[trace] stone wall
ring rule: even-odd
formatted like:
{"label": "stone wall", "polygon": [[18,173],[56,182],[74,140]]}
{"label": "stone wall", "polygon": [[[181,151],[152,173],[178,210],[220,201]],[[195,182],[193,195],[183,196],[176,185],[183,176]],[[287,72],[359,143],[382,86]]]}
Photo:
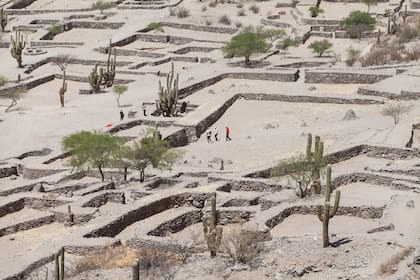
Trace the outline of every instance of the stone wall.
{"label": "stone wall", "polygon": [[18,174],[18,170],[17,166],[13,166],[9,167],[4,167],[0,168],[0,178],[3,178],[13,176],[17,176]]}
{"label": "stone wall", "polygon": [[411,3],[410,7],[413,9],[420,9],[420,1],[416,1],[412,0]]}
{"label": "stone wall", "polygon": [[82,205],[81,207],[91,207],[98,208],[104,205],[109,202],[112,202],[121,204],[125,204],[126,201],[124,192],[108,192],[99,195],[93,198]]}
{"label": "stone wall", "polygon": [[25,207],[24,199],[18,199],[20,200],[13,201],[0,206],[0,217],[2,217],[9,214],[20,211],[21,210]]}
{"label": "stone wall", "polygon": [[73,21],[68,23],[68,25],[70,29],[74,28],[81,29],[117,29],[121,27],[126,23],[122,22],[97,22],[95,21],[91,22]]}
{"label": "stone wall", "polygon": [[290,28],[291,26],[291,24],[281,22],[273,20],[263,18],[260,22],[262,23],[260,24],[272,26],[280,28]]}
{"label": "stone wall", "polygon": [[[166,55],[162,54],[151,52],[134,50],[124,49],[119,48],[115,48],[117,56],[136,56],[154,58],[161,58],[165,56]],[[100,48],[96,49],[98,52],[103,53],[108,53],[109,47],[98,47]]]}
{"label": "stone wall", "polygon": [[340,25],[340,20],[323,19],[319,18],[304,18],[302,19],[303,23],[304,23],[308,25],[336,25],[334,26]]}
{"label": "stone wall", "polygon": [[19,1],[14,1],[14,4],[8,8],[11,9],[21,9],[26,8],[26,7],[31,5],[32,3],[36,1],[37,0],[21,0]]}
{"label": "stone wall", "polygon": [[305,70],[305,83],[314,83],[337,84],[350,84],[354,83],[367,84],[371,84],[376,83],[385,79],[393,76],[393,74],[384,72],[383,74],[371,71],[354,71],[326,70]]}
{"label": "stone wall", "polygon": [[403,181],[396,180],[395,178],[378,175],[367,173],[353,173],[339,176],[335,178],[331,183],[334,188],[338,188],[339,186],[346,185],[357,182],[360,182],[389,187],[393,189],[409,191],[416,188],[407,184],[418,183],[415,181],[411,181],[407,180]]}
{"label": "stone wall", "polygon": [[22,231],[42,226],[43,225],[49,224],[54,222],[56,217],[52,214],[47,216],[23,222],[13,225],[2,228],[0,228],[0,237]]}
{"label": "stone wall", "polygon": [[47,10],[31,10],[33,9],[27,10],[16,10],[8,9],[6,10],[8,15],[33,15],[37,14],[54,13],[61,13],[80,12],[84,12],[93,11],[93,9],[91,8],[86,8],[84,9],[67,9]]}
{"label": "stone wall", "polygon": [[210,52],[214,50],[216,50],[219,48],[210,47],[206,47],[191,46],[187,47],[184,47],[179,49],[175,51],[172,52],[175,54],[185,54],[191,52]]}
{"label": "stone wall", "polygon": [[195,211],[191,211],[183,214],[171,220],[161,224],[157,227],[151,231],[147,233],[147,235],[163,237],[167,236],[168,233],[176,233],[182,230],[191,225],[201,222],[203,215],[202,211],[197,210]]}
{"label": "stone wall", "polygon": [[0,48],[9,48],[10,47],[10,43],[8,42],[6,42],[0,41]]}
{"label": "stone wall", "polygon": [[[344,31],[335,31],[334,33],[334,37],[338,39],[349,38],[351,38],[350,34],[348,32]],[[378,32],[362,32],[361,38],[377,38],[378,34]]]}
{"label": "stone wall", "polygon": [[32,180],[37,179],[55,174],[65,171],[66,170],[60,169],[50,169],[52,170],[45,169],[37,169],[24,167],[23,172],[23,178]]}
{"label": "stone wall", "polygon": [[[340,206],[337,211],[336,215],[352,216],[361,218],[366,219],[378,219],[382,217],[385,206],[383,207],[370,207],[366,206],[354,207],[350,207]],[[294,206],[283,209],[280,213],[266,221],[265,224],[267,226],[271,229],[284,221],[288,217],[295,214],[306,215],[317,215],[316,205],[307,206],[303,205],[304,206]]]}
{"label": "stone wall", "polygon": [[191,30],[196,31],[202,31],[204,32],[219,33],[234,34],[239,30],[235,28],[223,27],[210,26],[202,25],[185,24],[170,22],[161,22],[160,25],[174,28]]}

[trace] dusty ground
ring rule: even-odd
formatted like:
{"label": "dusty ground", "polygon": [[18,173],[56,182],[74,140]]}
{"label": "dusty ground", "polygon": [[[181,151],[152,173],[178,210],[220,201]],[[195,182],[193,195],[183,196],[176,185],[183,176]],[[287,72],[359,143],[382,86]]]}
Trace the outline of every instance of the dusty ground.
{"label": "dusty ground", "polygon": [[[8,98],[0,98],[0,168],[19,166],[19,176],[0,177],[0,279],[53,279],[53,256],[63,245],[66,250],[66,272],[69,279],[131,279],[131,263],[137,256],[126,253],[122,267],[105,265],[77,274],[74,264],[85,256],[114,244],[143,249],[143,241],[159,252],[171,252],[173,244],[196,249],[184,263],[177,262],[174,267],[155,265],[156,279],[398,279],[403,280],[420,279],[420,265],[413,262],[414,256],[420,256],[420,168],[418,124],[420,110],[418,99],[402,99],[401,104],[412,107],[395,126],[392,119],[380,113],[385,107],[402,96],[402,91],[420,92],[420,67],[417,61],[389,67],[390,77],[373,84],[305,83],[305,70],[314,68],[308,63],[318,63],[320,70],[366,72],[357,64],[350,69],[344,63],[349,45],[367,54],[377,38],[359,40],[331,38],[332,52],[319,59],[307,48],[310,43],[324,38],[314,36],[285,54],[253,57],[254,67],[243,67],[242,58],[225,59],[220,49],[234,34],[210,32],[163,26],[164,33],[150,32],[144,34],[186,37],[192,41],[184,44],[137,40],[116,48],[137,53],[118,55],[117,79],[129,80],[127,92],[122,96],[118,107],[111,88],[100,94],[82,95],[78,91],[89,89],[88,82],[69,80],[64,109],[60,107],[58,93],[62,81],[57,78],[28,90],[9,113],[3,111],[11,103]],[[300,1],[295,8],[275,6],[278,1],[221,3],[212,8],[209,1],[123,1],[115,8],[105,11],[106,19],[98,19],[100,12],[89,9],[94,0],[38,0],[21,10],[32,14],[10,14],[5,34],[0,33],[0,42],[9,42],[12,28],[23,28],[29,46],[47,42],[47,46],[40,47],[46,54],[23,56],[24,69],[17,68],[8,48],[0,48],[0,74],[12,81],[3,88],[15,85],[18,75],[25,82],[61,72],[54,62],[34,67],[41,60],[65,54],[82,62],[67,65],[67,75],[86,79],[96,61],[105,61],[107,56],[97,49],[138,33],[152,22],[171,22],[204,26],[236,28],[240,26],[259,25],[264,18],[283,26],[288,36],[300,37],[311,29],[309,9],[316,1]],[[318,98],[322,101],[290,102],[240,99],[204,128],[219,132],[220,141],[208,144],[204,134],[178,149],[185,154],[171,171],[147,170],[147,182],[139,183],[135,170],[130,170],[129,182],[122,182],[120,170],[106,169],[106,181],[101,183],[96,170],[76,179],[65,158],[48,164],[44,162],[62,153],[61,142],[63,137],[81,130],[107,131],[111,127],[137,120],[156,122],[165,138],[185,127],[195,127],[235,95],[256,93],[277,96]],[[327,154],[362,145],[372,149],[334,161],[332,178],[341,192],[340,208],[344,211],[330,221],[330,238],[335,247],[322,248],[321,224],[311,208],[324,202],[323,195],[314,195],[304,199],[297,198],[293,182],[284,178],[276,180],[262,176],[251,178],[246,175],[272,167],[278,161],[304,152],[308,133],[321,136]],[[225,234],[240,224],[245,228],[269,234],[262,252],[249,264],[234,263],[224,251],[212,260],[206,251],[201,220],[202,215],[209,210],[208,195],[217,191],[217,204]],[[300,78],[294,82],[227,78],[198,90],[183,99],[192,106],[188,113],[169,119],[150,115],[155,109],[159,80],[164,81],[157,73],[168,73],[171,65],[161,59],[173,58],[181,88],[227,73],[287,73],[300,70]],[[72,22],[123,23],[119,28],[77,28],[58,34],[51,41],[41,40],[51,23],[65,24],[70,16],[82,16]],[[325,12],[317,19],[340,20],[352,10],[368,10],[362,3],[334,3],[323,1],[320,6]],[[378,27],[385,33],[388,20],[379,15],[398,6],[397,0],[372,6],[369,11],[378,18]],[[142,124],[118,132],[117,136],[141,138],[153,125]],[[176,10],[183,6],[191,12],[185,19],[171,16],[169,4]],[[77,219],[71,228],[65,224],[68,205]],[[119,121],[119,110],[138,112],[134,118]],[[42,155],[16,159],[20,154],[50,148]],[[358,94],[359,87],[388,94],[384,96]],[[173,53],[187,47],[215,48],[212,50],[194,50],[181,54]],[[366,231],[391,224],[392,230],[372,233]],[[228,15],[232,22],[228,26],[218,22],[222,15]],[[359,117],[354,120],[343,120],[350,109]],[[232,141],[225,141],[224,128],[230,127]],[[142,116],[142,102],[147,102],[147,117]],[[368,101],[375,104],[347,104],[355,100]],[[0,5],[8,9],[13,3],[0,0]],[[142,279],[154,279],[142,269]],[[259,7],[257,14],[250,10],[252,4]],[[404,149],[412,136],[412,149]],[[408,251],[402,258],[394,256],[404,250]],[[381,273],[381,267],[392,268],[386,274]],[[223,171],[219,171],[221,158],[225,162]],[[370,68],[374,73],[383,73],[382,69]],[[408,5],[409,12],[420,12]],[[237,15],[242,8],[247,16]],[[147,4],[154,9],[140,9]],[[339,100],[325,103],[330,97]],[[196,58],[208,61],[196,63]]]}

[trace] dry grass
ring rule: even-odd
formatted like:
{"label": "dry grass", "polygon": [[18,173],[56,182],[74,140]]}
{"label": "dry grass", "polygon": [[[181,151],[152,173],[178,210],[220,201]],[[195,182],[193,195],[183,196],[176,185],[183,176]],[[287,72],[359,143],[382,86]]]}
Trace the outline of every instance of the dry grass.
{"label": "dry grass", "polygon": [[71,264],[68,275],[74,276],[94,270],[105,269],[127,268],[131,267],[134,261],[138,260],[143,275],[153,279],[161,279],[162,277],[165,279],[166,275],[172,275],[174,266],[182,262],[182,257],[172,250],[149,248],[140,249],[123,246],[118,247],[110,247],[99,254],[91,255],[84,257],[78,259]]}
{"label": "dry grass", "polygon": [[213,8],[217,6],[218,3],[214,1],[209,3],[209,7]]}
{"label": "dry grass", "polygon": [[380,267],[378,273],[380,275],[390,275],[395,273],[398,269],[398,267],[399,263],[412,253],[414,250],[414,248],[410,246],[410,247],[405,248],[400,252],[394,255],[388,260],[380,265]]}
{"label": "dry grass", "polygon": [[246,16],[246,13],[244,9],[241,9],[237,11],[237,16]]}
{"label": "dry grass", "polygon": [[219,19],[218,22],[225,25],[231,25],[231,19],[225,14],[226,15],[222,15]]}
{"label": "dry grass", "polygon": [[189,16],[190,16],[190,11],[184,7],[182,6],[180,7],[176,10],[176,16],[179,18],[185,18]]}

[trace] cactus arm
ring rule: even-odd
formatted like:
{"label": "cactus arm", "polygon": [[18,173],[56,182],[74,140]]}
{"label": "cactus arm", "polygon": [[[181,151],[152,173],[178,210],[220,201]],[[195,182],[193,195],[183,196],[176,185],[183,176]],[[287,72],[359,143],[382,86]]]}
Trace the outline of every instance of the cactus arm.
{"label": "cactus arm", "polygon": [[312,143],[312,137],[311,133],[308,133],[307,138],[306,155],[308,161],[312,160],[311,159]]}
{"label": "cactus arm", "polygon": [[336,192],[334,204],[333,208],[330,212],[330,216],[329,216],[330,218],[334,217],[338,209],[340,200],[341,193],[338,189]]}
{"label": "cactus arm", "polygon": [[325,222],[324,221],[322,214],[322,206],[320,205],[318,205],[316,209],[317,209],[317,214],[318,218],[321,222]]}

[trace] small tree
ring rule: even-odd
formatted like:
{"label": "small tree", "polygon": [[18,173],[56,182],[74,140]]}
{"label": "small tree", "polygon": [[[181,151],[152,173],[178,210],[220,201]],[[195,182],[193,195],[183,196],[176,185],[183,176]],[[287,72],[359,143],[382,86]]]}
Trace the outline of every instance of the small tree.
{"label": "small tree", "polygon": [[171,169],[173,165],[178,159],[182,154],[178,151],[172,150],[169,145],[167,141],[160,139],[159,134],[157,130],[149,130],[146,135],[141,141],[134,142],[133,146],[127,147],[127,148],[124,154],[124,159],[127,163],[129,167],[136,169],[139,173],[140,177],[140,181],[143,182],[145,178],[145,169],[149,166],[160,169],[160,170]]}
{"label": "small tree", "polygon": [[284,56],[286,56],[287,51],[289,48],[290,47],[296,47],[300,44],[295,39],[291,39],[290,37],[282,40],[276,45],[276,49],[277,48],[283,51]]}
{"label": "small tree", "polygon": [[330,51],[330,50],[333,45],[333,44],[326,39],[322,39],[324,40],[316,41],[312,42],[308,47],[308,48],[312,49],[314,53],[315,53],[320,57],[325,53]]}
{"label": "small tree", "polygon": [[3,33],[5,30],[6,26],[8,22],[8,17],[6,13],[2,7],[0,10],[0,27]]}
{"label": "small tree", "polygon": [[308,187],[311,182],[312,174],[312,165],[305,155],[302,154],[291,158],[281,161],[276,165],[272,171],[271,176],[276,177],[286,176],[290,184],[290,180],[294,181],[295,185],[299,192],[299,196],[302,198],[306,197],[308,193]]}
{"label": "small tree", "polygon": [[1,95],[0,97],[3,98],[10,99],[10,103],[5,110],[6,113],[11,111],[10,110],[14,107],[17,106],[18,102],[19,99],[23,97],[26,92],[23,88],[17,87],[19,88],[15,88],[11,89],[6,93]]}
{"label": "small tree", "polygon": [[98,168],[103,182],[105,178],[103,172],[103,168],[112,167],[114,162],[116,162],[121,156],[124,140],[120,138],[107,133],[81,131],[66,137],[64,137],[62,147],[65,152],[71,152],[71,157],[69,163],[71,166],[77,170],[83,170],[91,168]]}
{"label": "small tree", "polygon": [[348,17],[344,18],[342,22],[341,23],[341,27],[349,33],[352,38],[359,38],[359,40],[361,40],[362,34],[362,32],[368,31],[372,31],[375,27],[376,21],[377,20],[368,14],[370,13],[358,11],[354,11],[350,13]]}
{"label": "small tree", "polygon": [[360,58],[360,54],[362,52],[358,49],[356,49],[351,46],[346,50],[347,54],[347,57],[346,62],[347,66],[351,66]]}
{"label": "small tree", "polygon": [[2,87],[8,83],[9,81],[7,78],[1,75],[0,76],[0,87]]}
{"label": "small tree", "polygon": [[261,35],[267,42],[269,45],[268,44],[268,49],[270,49],[275,42],[280,39],[286,36],[286,32],[282,29],[274,28],[266,28],[260,27],[257,29],[257,33]]}
{"label": "small tree", "polygon": [[239,57],[245,57],[245,62],[248,66],[250,63],[250,56],[257,53],[265,53],[269,47],[264,39],[260,34],[249,32],[245,32],[240,34],[233,37],[230,42],[229,42],[222,48],[223,54],[224,52],[226,58]]}
{"label": "small tree", "polygon": [[155,33],[159,32],[162,32],[163,34],[164,30],[160,23],[152,22],[148,24],[147,29],[148,29],[152,31],[152,29]]}
{"label": "small tree", "polygon": [[324,13],[324,10],[316,6],[313,6],[308,9],[311,15],[311,17],[317,17],[319,14]]}
{"label": "small tree", "polygon": [[65,93],[67,90],[66,74],[66,70],[70,57],[67,55],[59,55],[55,60],[55,62],[59,67],[62,72],[63,77],[62,81],[62,85],[60,89],[59,90],[59,96],[61,107],[64,107],[65,99]]}
{"label": "small tree", "polygon": [[368,8],[367,11],[369,13],[371,5],[372,6],[376,6],[378,4],[378,0],[362,0],[361,2],[367,5]]}
{"label": "small tree", "polygon": [[103,11],[115,7],[115,4],[112,2],[105,2],[101,0],[99,0],[92,4],[92,9],[99,10],[100,10],[100,13],[103,14]]}
{"label": "small tree", "polygon": [[117,104],[118,107],[120,107],[120,103],[119,103],[121,95],[125,93],[127,91],[128,87],[125,85],[114,85],[113,89]]}
{"label": "small tree", "polygon": [[382,115],[392,117],[394,121],[394,125],[396,125],[399,123],[400,117],[401,114],[406,113],[411,110],[411,106],[407,106],[400,103],[401,102],[397,102],[391,104],[386,107],[381,111]]}

